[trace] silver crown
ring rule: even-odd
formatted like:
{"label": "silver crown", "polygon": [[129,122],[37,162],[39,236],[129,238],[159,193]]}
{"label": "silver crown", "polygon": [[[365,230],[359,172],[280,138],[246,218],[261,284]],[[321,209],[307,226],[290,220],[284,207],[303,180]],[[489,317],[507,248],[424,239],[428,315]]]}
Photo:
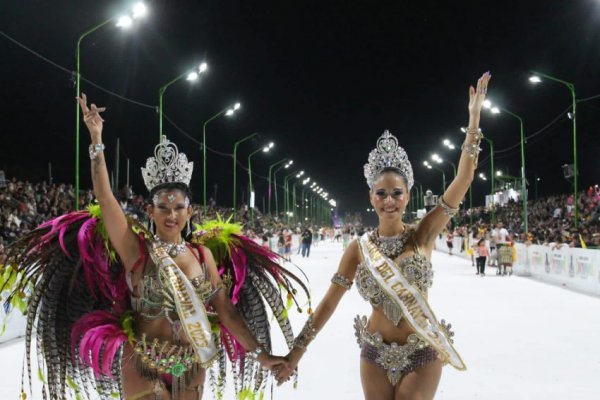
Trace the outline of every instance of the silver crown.
{"label": "silver crown", "polygon": [[159,144],[155,146],[154,153],[155,157],[151,157],[147,159],[145,168],[141,168],[144,181],[147,188],[150,192],[155,187],[161,184],[177,182],[185,184],[189,186],[193,170],[193,162],[188,162],[187,156],[183,153],[179,153],[177,146],[171,142],[163,135]]}
{"label": "silver crown", "polygon": [[367,181],[368,186],[372,188],[374,182],[384,168],[396,168],[407,179],[408,190],[411,190],[414,182],[412,166],[404,149],[398,145],[398,141],[396,137],[391,134],[388,130],[385,130],[381,137],[377,141],[377,145],[375,149],[370,152],[368,159],[368,163],[364,165],[364,175]]}

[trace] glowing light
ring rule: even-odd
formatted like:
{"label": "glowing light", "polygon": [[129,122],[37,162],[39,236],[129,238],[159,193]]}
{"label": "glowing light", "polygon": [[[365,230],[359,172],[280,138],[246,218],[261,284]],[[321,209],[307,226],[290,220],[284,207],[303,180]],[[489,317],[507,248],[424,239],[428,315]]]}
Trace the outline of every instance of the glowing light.
{"label": "glowing light", "polygon": [[132,25],[133,21],[131,17],[127,16],[123,16],[118,19],[116,26],[122,28],[126,29],[130,27]]}
{"label": "glowing light", "polygon": [[529,81],[534,84],[540,83],[542,82],[541,78],[535,75],[529,77]]}
{"label": "glowing light", "polygon": [[199,75],[198,74],[197,72],[190,72],[187,76],[186,80],[191,81],[195,81],[197,80]]}
{"label": "glowing light", "polygon": [[140,18],[145,16],[147,13],[147,8],[145,4],[141,2],[139,2],[134,5],[132,12],[132,15],[134,19]]}

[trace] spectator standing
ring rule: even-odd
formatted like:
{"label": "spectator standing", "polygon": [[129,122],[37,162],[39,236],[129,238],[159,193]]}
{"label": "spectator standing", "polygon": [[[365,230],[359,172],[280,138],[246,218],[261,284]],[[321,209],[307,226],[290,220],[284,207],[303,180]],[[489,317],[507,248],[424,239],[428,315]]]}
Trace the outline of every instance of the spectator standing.
{"label": "spectator standing", "polygon": [[474,250],[477,254],[476,262],[477,264],[477,271],[476,275],[485,276],[485,270],[486,260],[489,256],[489,252],[488,247],[484,238],[480,238]]}
{"label": "spectator standing", "polygon": [[311,231],[309,228],[305,228],[302,234],[301,248],[302,258],[306,257],[308,258],[310,254],[310,250],[312,242],[312,236],[313,236]]}

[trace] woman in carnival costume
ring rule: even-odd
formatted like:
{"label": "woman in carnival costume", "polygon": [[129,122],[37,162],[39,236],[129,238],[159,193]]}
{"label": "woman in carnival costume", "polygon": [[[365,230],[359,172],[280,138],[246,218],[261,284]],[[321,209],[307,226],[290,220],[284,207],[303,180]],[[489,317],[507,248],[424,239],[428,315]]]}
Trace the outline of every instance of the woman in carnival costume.
{"label": "woman in carnival costume", "polygon": [[[441,375],[442,366],[448,363],[460,370],[467,368],[453,345],[450,324],[438,321],[427,301],[427,292],[432,284],[433,272],[430,260],[436,238],[450,220],[458,211],[458,206],[472,182],[480,150],[479,144],[483,136],[479,127],[480,113],[491,75],[488,71],[479,80],[476,88],[469,88],[469,123],[456,177],[443,195],[418,225],[410,226],[403,222],[402,217],[410,198],[409,192],[414,184],[412,168],[405,151],[398,144],[398,139],[387,131],[377,140],[377,147],[370,153],[364,172],[370,191],[370,201],[380,219],[376,230],[352,241],[344,253],[337,271],[332,278],[330,288],[301,331],[288,358],[292,367],[296,366],[310,343],[332,315],[344,294],[350,289],[354,280],[360,295],[372,305],[373,311],[369,319],[357,316],[355,320],[356,336],[361,349],[360,373],[365,398],[369,400],[396,399],[430,399],[434,397]],[[289,370],[283,370],[277,374],[280,383],[289,376]]]}
{"label": "woman in carnival costume", "polygon": [[[104,108],[88,107],[86,95],[78,98],[91,138],[90,153],[93,187],[99,206],[61,216],[42,225],[12,246],[4,276],[13,291],[7,302],[17,302],[32,288],[27,310],[26,355],[30,354],[32,331],[36,330],[37,353],[44,398],[57,399],[71,398],[68,391],[74,391],[76,398],[96,398],[94,391],[104,399],[148,400],[153,399],[194,400],[202,398],[207,367],[214,396],[222,399],[228,357],[234,370],[234,384],[237,397],[245,399],[262,398],[271,369],[286,371],[289,367],[285,359],[272,356],[269,320],[264,301],[269,305],[290,347],[294,338],[286,311],[296,298],[290,279],[305,287],[295,276],[277,264],[278,256],[241,235],[241,226],[219,220],[206,222],[192,237],[191,243],[184,240],[182,230],[189,234],[191,213],[189,186],[193,165],[164,135],[142,172],[151,200],[147,210],[151,226],[144,227],[127,218],[111,191],[103,151],[102,136]],[[31,360],[27,357],[29,379],[31,383]],[[287,306],[281,297],[287,292]]]}

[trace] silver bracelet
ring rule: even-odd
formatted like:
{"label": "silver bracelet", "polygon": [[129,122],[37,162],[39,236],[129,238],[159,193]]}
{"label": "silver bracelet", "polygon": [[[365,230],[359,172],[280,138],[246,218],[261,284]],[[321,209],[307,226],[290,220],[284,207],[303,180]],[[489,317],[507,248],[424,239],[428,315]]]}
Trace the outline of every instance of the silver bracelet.
{"label": "silver bracelet", "polygon": [[265,351],[260,345],[258,347],[251,351],[247,351],[247,356],[251,358],[252,360],[257,361],[258,357],[262,354],[266,352]]}
{"label": "silver bracelet", "polygon": [[102,143],[98,143],[100,144],[90,144],[89,149],[89,154],[90,160],[94,160],[98,155],[100,153],[104,151],[105,147],[106,146]]}
{"label": "silver bracelet", "polygon": [[467,127],[466,130],[466,134],[469,135],[473,135],[476,141],[481,141],[483,138],[484,137],[482,132],[480,128],[471,128]]}
{"label": "silver bracelet", "polygon": [[455,216],[458,213],[459,209],[458,207],[454,208],[450,206],[443,200],[443,196],[440,195],[438,199],[437,205],[441,207],[444,213],[451,218]]}
{"label": "silver bracelet", "polygon": [[347,290],[350,290],[352,286],[352,281],[351,281],[347,278],[339,273],[335,273],[331,279],[331,283],[342,287]]}
{"label": "silver bracelet", "polygon": [[297,347],[305,351],[310,343],[316,336],[318,332],[314,327],[312,323],[312,314],[307,320],[303,328],[299,334],[294,341],[294,347]]}
{"label": "silver bracelet", "polygon": [[470,157],[475,158],[477,158],[479,153],[482,149],[479,146],[480,142],[478,140],[477,142],[463,143],[461,147],[461,150],[467,153]]}

